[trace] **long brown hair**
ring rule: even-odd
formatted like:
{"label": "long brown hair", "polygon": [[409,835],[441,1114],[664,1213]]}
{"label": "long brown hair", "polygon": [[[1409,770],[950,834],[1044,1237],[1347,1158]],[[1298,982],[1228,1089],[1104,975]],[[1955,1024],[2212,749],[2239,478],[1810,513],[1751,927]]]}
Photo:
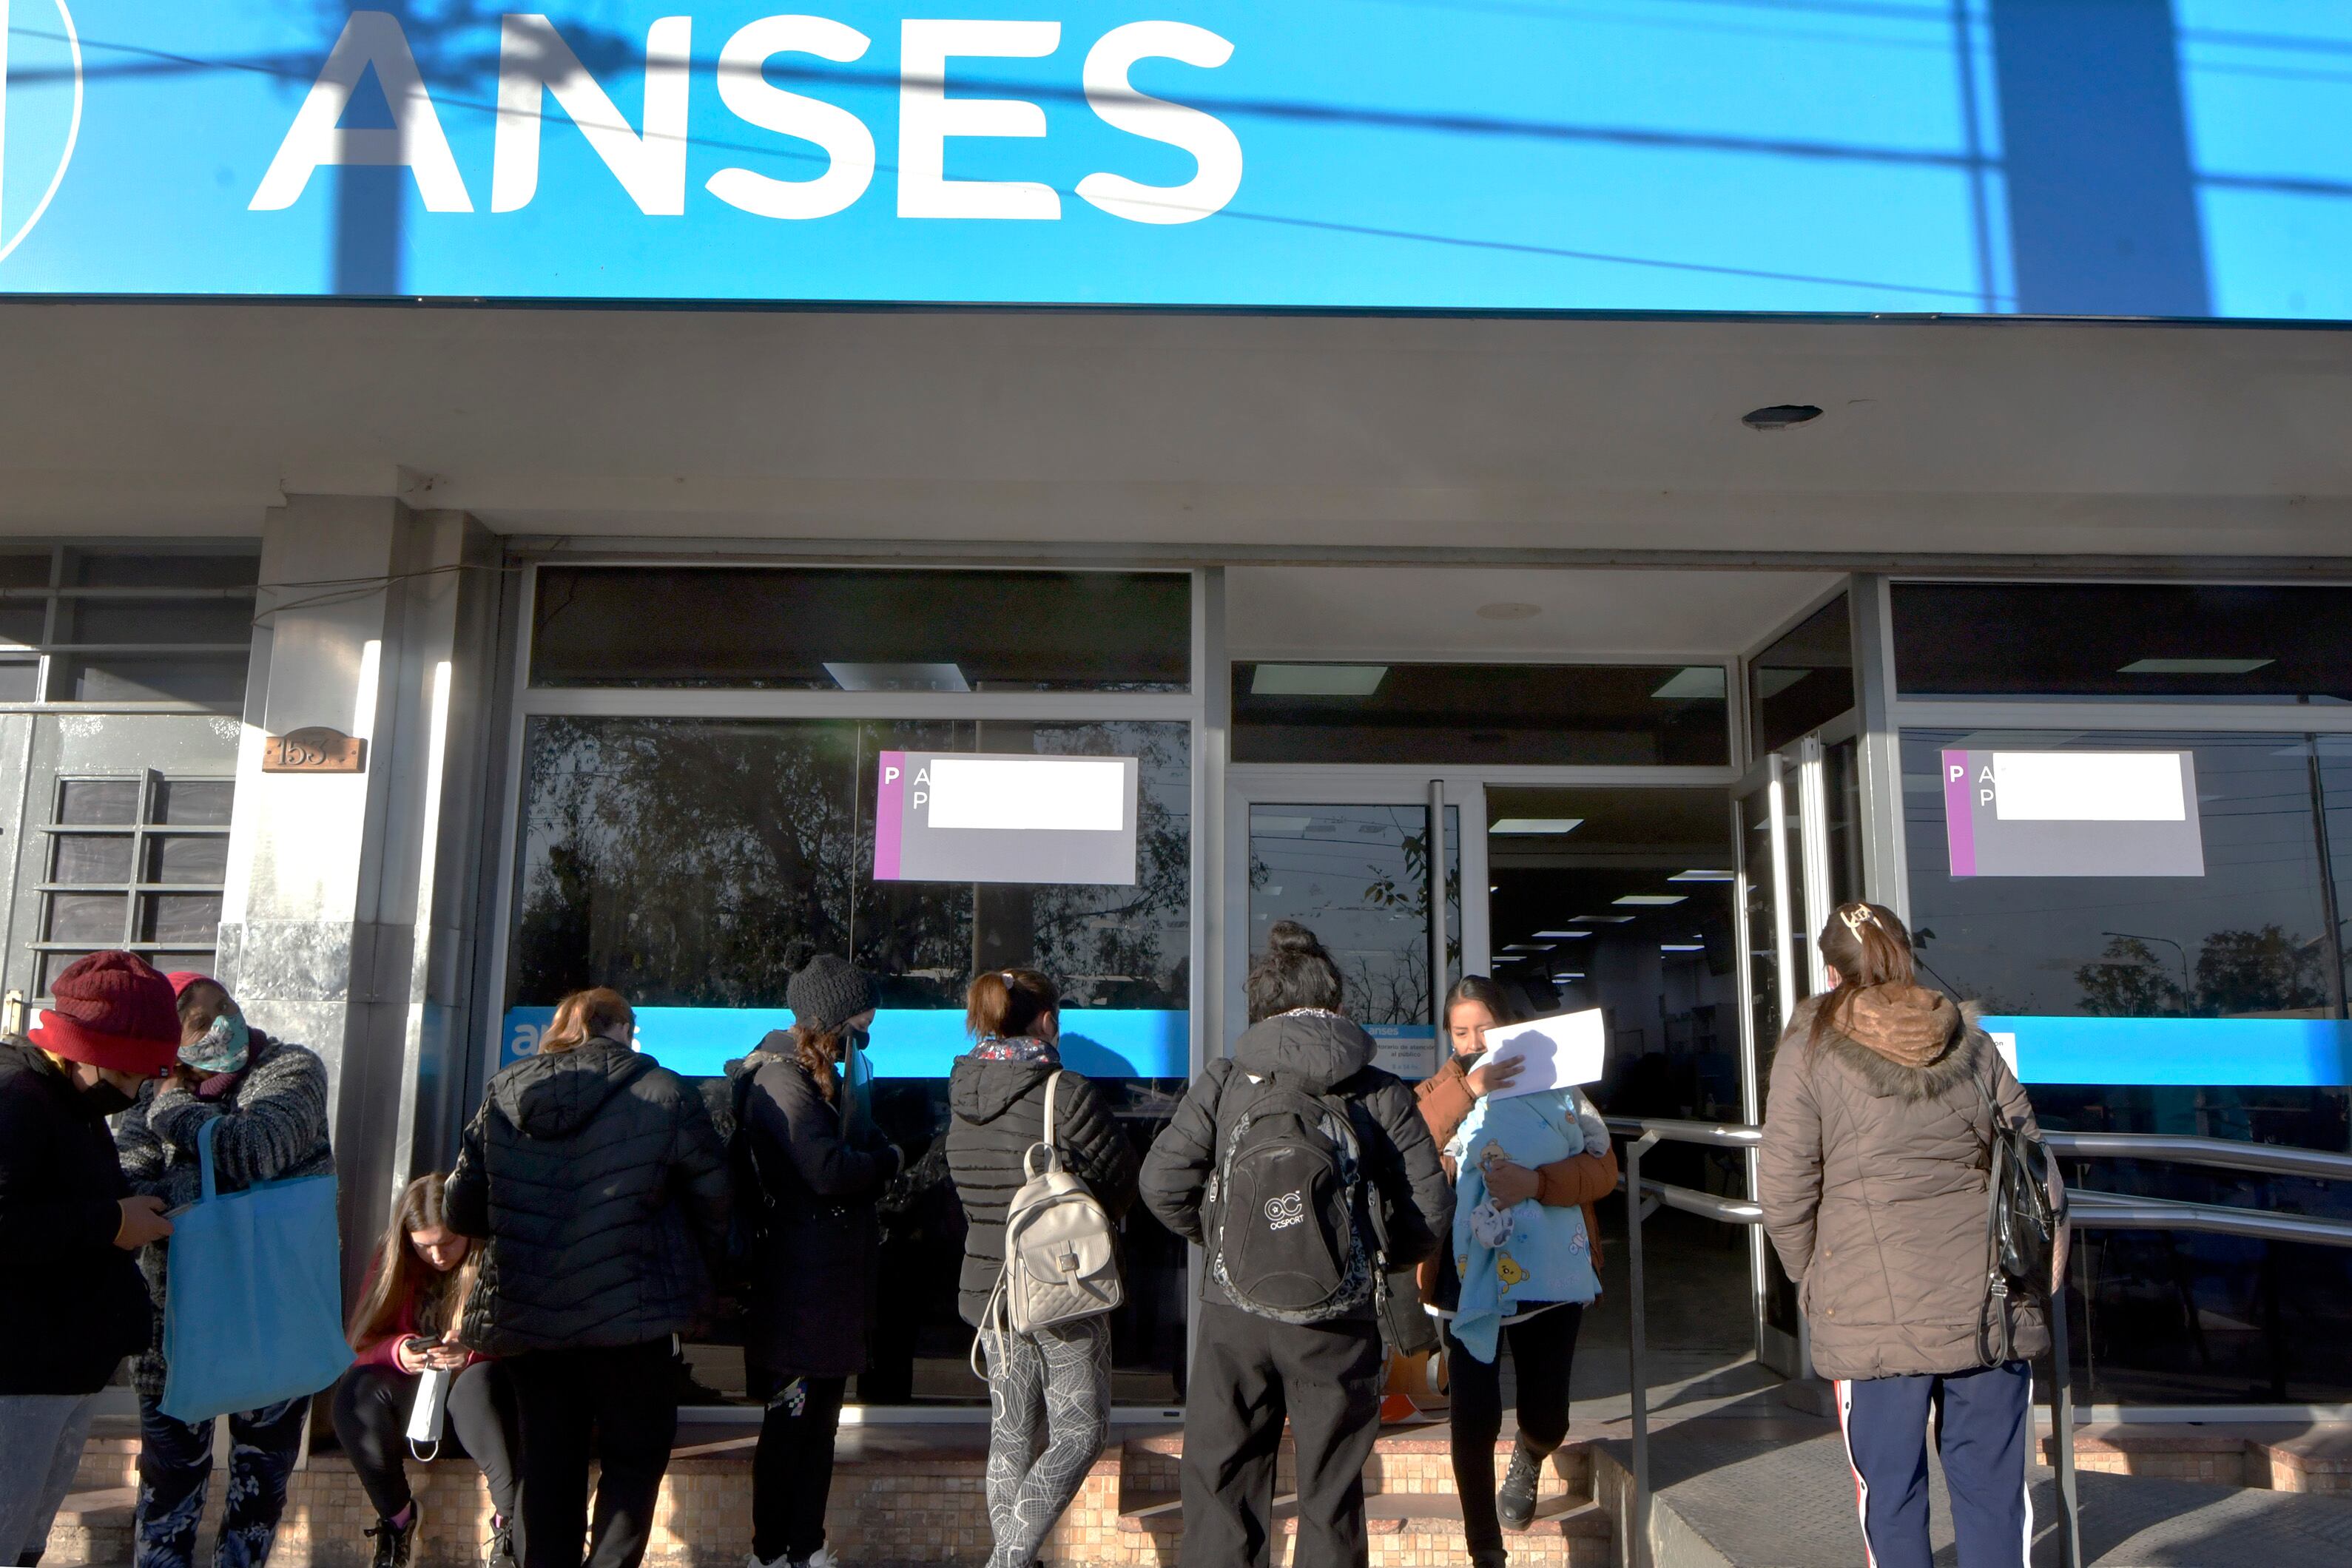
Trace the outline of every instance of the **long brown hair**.
{"label": "long brown hair", "polygon": [[573,992],[562,998],[539,1046],[541,1054],[573,1051],[593,1038],[605,1038],[627,1044],[634,1036],[634,1012],[626,999],[615,990],[599,987]]}
{"label": "long brown hair", "polygon": [[989,970],[975,977],[967,988],[967,1031],[975,1040],[988,1038],[1011,1039],[1030,1035],[1042,1020],[1058,1012],[1059,992],[1048,977],[1031,968]]}
{"label": "long brown hair", "polygon": [[1839,904],[1824,925],[1817,941],[1824,963],[1838,970],[1838,985],[1820,1002],[1809,1040],[1819,1040],[1826,1031],[1843,1031],[1858,992],[1882,984],[1906,987],[1916,983],[1916,968],[1910,935],[1895,913],[1884,905],[1858,901]]}
{"label": "long brown hair", "polygon": [[449,1310],[420,1313],[419,1331],[424,1333],[428,1316],[433,1329],[445,1330],[456,1322],[466,1294],[470,1291],[478,1260],[478,1244],[469,1243],[467,1258],[455,1269],[444,1274],[426,1262],[408,1239],[413,1232],[446,1228],[444,1197],[446,1176],[432,1172],[409,1183],[380,1242],[367,1289],[347,1323],[347,1341],[356,1352],[388,1336],[397,1329],[403,1308],[414,1296],[424,1295],[427,1304],[437,1307],[446,1298]]}
{"label": "long brown hair", "polygon": [[822,1097],[829,1103],[835,1099],[839,1085],[839,1064],[845,1052],[845,1043],[840,1031],[826,1030],[796,1019],[787,1033],[793,1043],[799,1064],[812,1076]]}

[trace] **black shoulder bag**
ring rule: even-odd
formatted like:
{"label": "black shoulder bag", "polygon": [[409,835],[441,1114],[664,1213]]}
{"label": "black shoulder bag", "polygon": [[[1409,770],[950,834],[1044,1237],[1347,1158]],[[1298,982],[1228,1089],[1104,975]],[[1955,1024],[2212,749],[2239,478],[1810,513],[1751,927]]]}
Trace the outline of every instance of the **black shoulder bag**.
{"label": "black shoulder bag", "polygon": [[2071,1363],[2063,1292],[2053,1289],[2052,1267],[2063,1218],[2050,1191],[2051,1155],[2039,1134],[2008,1123],[1981,1075],[1974,1079],[1991,1122],[1988,1191],[1988,1316],[1993,1321],[1979,1333],[1988,1365],[2016,1359],[2011,1299],[2019,1292],[2042,1300],[2051,1334],[2054,1373],[2052,1392],[2054,1458],[2061,1512],[2061,1561],[2064,1568],[2079,1568],[2083,1561],[2072,1442]]}

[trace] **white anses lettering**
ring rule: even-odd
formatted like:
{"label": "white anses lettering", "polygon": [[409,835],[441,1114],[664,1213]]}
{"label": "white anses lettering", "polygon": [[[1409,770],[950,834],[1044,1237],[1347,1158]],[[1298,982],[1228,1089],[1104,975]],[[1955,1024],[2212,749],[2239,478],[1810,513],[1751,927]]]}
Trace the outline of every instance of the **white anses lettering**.
{"label": "white anses lettering", "polygon": [[[426,211],[471,213],[474,207],[398,18],[381,10],[352,13],[250,203],[248,211],[280,211],[292,205],[302,194],[313,172],[320,166],[404,166],[411,169]],[[341,129],[340,123],[356,87],[372,67],[395,121],[390,129]]]}
{"label": "white anses lettering", "polygon": [[949,181],[944,174],[945,142],[949,137],[1045,138],[1048,130],[1044,110],[1033,101],[1007,99],[946,98],[947,61],[951,57],[1043,58],[1058,49],[1062,26],[1056,22],[908,19],[902,22],[898,211],[900,217],[1052,220],[1061,217],[1060,196],[1051,186],[1029,182]]}
{"label": "white anses lettering", "polygon": [[1155,187],[1107,172],[1091,173],[1078,183],[1076,193],[1102,211],[1136,222],[1167,225],[1198,221],[1225,208],[1240,189],[1244,161],[1240,141],[1225,123],[1206,112],[1140,93],[1129,84],[1129,71],[1141,58],[1165,57],[1206,69],[1223,66],[1234,51],[1231,42],[1203,28],[1178,22],[1141,21],[1117,27],[1097,43],[1085,62],[1083,78],[1087,102],[1106,123],[1137,136],[1167,143],[1192,153],[1199,166],[1193,179],[1177,187]]}
{"label": "white anses lettering", "polygon": [[538,185],[544,93],[552,95],[641,211],[648,215],[680,215],[685,208],[691,17],[680,16],[659,17],[648,28],[644,84],[644,132],[635,132],[544,15],[510,13],[502,18],[491,208],[494,213],[514,212],[530,204]]}
{"label": "white anses lettering", "polygon": [[[685,213],[688,165],[692,17],[680,15],[653,20],[646,36],[642,130],[635,130],[546,15],[502,15],[489,209],[500,214],[526,208],[537,196],[546,99],[551,95],[641,213],[669,217]],[[366,165],[409,168],[427,213],[473,213],[473,204],[399,19],[388,11],[352,12],[249,204],[250,211],[282,211],[297,203],[320,166]],[[1044,182],[946,178],[947,143],[952,138],[1044,139],[1049,131],[1045,109],[1024,99],[948,95],[950,60],[1044,58],[1059,50],[1063,25],[1048,21],[903,19],[900,33],[898,215],[908,218],[1055,220],[1063,216],[1060,193]],[[845,108],[775,86],[765,74],[774,56],[799,53],[845,65],[866,57],[872,40],[854,27],[819,16],[761,16],[739,28],[719,53],[716,85],[726,110],[750,126],[821,148],[827,164],[814,179],[784,179],[730,164],[703,182],[708,193],[745,214],[782,220],[821,219],[847,210],[867,193],[877,169],[876,141],[867,125]],[[1151,225],[1193,223],[1226,208],[1243,181],[1243,147],[1232,129],[1213,114],[1138,91],[1129,78],[1138,62],[1157,57],[1207,69],[1224,66],[1235,50],[1230,40],[1189,23],[1142,20],[1111,28],[1087,53],[1081,74],[1087,106],[1110,128],[1191,153],[1195,175],[1178,186],[1150,185],[1111,172],[1087,174],[1075,188],[1081,200],[1114,217]],[[372,69],[393,110],[392,129],[341,128],[354,91]]]}
{"label": "white anses lettering", "polygon": [[742,27],[724,47],[718,65],[719,96],[730,110],[751,125],[816,144],[831,160],[826,172],[811,181],[785,181],[736,166],[719,171],[705,184],[713,195],[741,211],[775,219],[814,219],[833,215],[856,203],[868,190],[877,166],[877,149],[870,131],[854,115],[837,106],[775,87],[764,78],[764,66],[774,55],[797,52],[844,64],[864,57],[871,39],[850,26],[820,16],[794,15],[763,17]]}

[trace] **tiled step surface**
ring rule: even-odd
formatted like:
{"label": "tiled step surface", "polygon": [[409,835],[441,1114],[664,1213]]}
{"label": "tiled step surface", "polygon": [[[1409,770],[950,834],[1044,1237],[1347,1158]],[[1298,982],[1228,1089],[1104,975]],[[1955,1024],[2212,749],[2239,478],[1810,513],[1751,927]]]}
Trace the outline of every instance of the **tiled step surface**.
{"label": "tiled step surface", "polygon": [[[828,1519],[829,1542],[843,1559],[866,1568],[984,1563],[990,1543],[984,1493],[986,1427],[970,1426],[845,1427]],[[1056,1568],[1165,1568],[1181,1530],[1177,1494],[1181,1431],[1115,1437],[1048,1542],[1044,1561]],[[688,1434],[673,1455],[647,1559],[648,1568],[739,1568],[750,1550],[751,1428]],[[1467,1562],[1443,1427],[1385,1432],[1366,1471],[1375,1568],[1450,1568]],[[373,1513],[341,1454],[322,1450],[293,1478],[271,1568],[365,1568]],[[89,1568],[129,1562],[137,1439],[109,1430],[84,1453],[76,1508],[53,1530],[43,1568]],[[1609,1518],[1588,1500],[1591,1465],[1588,1445],[1571,1441],[1547,1468],[1535,1529],[1509,1538],[1513,1568],[1601,1568],[1611,1561]],[[490,1512],[486,1489],[470,1463],[456,1459],[409,1467],[425,1521],[416,1547],[415,1568],[459,1568],[482,1562]],[[1278,1461],[1278,1493],[1295,1490],[1294,1458],[1286,1442]],[[223,1486],[215,1480],[202,1540],[216,1526]],[[1286,1524],[1276,1561],[1288,1562],[1293,1525]],[[1497,1475],[1507,1463],[1508,1445],[1497,1445]]]}
{"label": "tiled step surface", "polygon": [[[2075,1465],[2079,1472],[2198,1481],[2264,1490],[2352,1496],[2352,1431],[2341,1426],[2196,1426],[2178,1424],[2116,1424],[2084,1427],[2074,1433]],[[2056,1462],[2054,1441],[2045,1433],[2041,1439],[2040,1458],[2045,1465]]]}

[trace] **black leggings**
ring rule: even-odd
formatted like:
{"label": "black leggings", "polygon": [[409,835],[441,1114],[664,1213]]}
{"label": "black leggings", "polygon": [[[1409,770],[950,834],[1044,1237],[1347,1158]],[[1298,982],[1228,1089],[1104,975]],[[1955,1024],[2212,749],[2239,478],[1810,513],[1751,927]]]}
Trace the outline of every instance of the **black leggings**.
{"label": "black leggings", "polygon": [[753,1367],[751,1379],[752,1392],[767,1398],[766,1409],[754,1456],[752,1511],[754,1556],[762,1563],[811,1557],[824,1546],[826,1509],[834,1469],[835,1442],[846,1378],[802,1378],[797,1411],[792,1395],[795,1381]]}
{"label": "black leggings", "polygon": [[[413,1496],[405,1472],[406,1428],[420,1378],[376,1363],[352,1365],[333,1392],[332,1422],[340,1442],[380,1517],[393,1519],[408,1507]],[[453,1380],[446,1404],[446,1428],[459,1448],[482,1469],[497,1512],[510,1521],[517,1513],[514,1460],[517,1417],[512,1388],[507,1375],[495,1363],[483,1361],[467,1367]]]}
{"label": "black leggings", "polygon": [[[1499,1550],[1504,1543],[1496,1509],[1495,1447],[1500,1434],[1503,1412],[1499,1343],[1496,1363],[1480,1363],[1454,1337],[1449,1324],[1445,1336],[1450,1388],[1453,1466],[1465,1522],[1465,1544],[1472,1553]],[[1569,1302],[1550,1308],[1500,1332],[1507,1340],[1516,1372],[1517,1427],[1521,1446],[1547,1457],[1563,1442],[1569,1427],[1570,1372],[1583,1307]]]}

